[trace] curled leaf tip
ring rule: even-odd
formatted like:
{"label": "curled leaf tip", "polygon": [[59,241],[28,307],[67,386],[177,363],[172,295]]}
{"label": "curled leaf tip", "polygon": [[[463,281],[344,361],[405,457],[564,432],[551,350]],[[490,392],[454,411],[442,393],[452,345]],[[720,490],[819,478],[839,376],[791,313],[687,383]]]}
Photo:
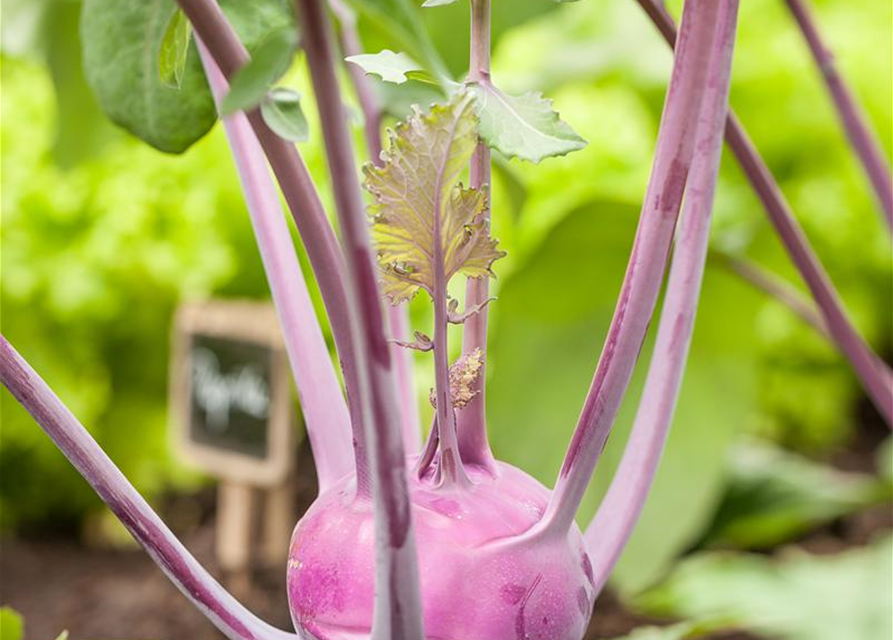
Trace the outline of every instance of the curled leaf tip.
{"label": "curled leaf tip", "polygon": [[414,331],[415,340],[411,341],[391,340],[391,342],[399,346],[424,352],[433,350],[434,345],[432,339],[424,333],[418,331]]}

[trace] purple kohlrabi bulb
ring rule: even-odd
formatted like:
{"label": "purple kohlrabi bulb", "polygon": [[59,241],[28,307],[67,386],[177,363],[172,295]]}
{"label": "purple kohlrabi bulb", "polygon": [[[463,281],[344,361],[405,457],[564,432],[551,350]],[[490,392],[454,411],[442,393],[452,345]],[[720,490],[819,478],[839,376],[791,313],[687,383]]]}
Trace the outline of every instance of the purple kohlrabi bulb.
{"label": "purple kohlrabi bulb", "polygon": [[[530,476],[509,465],[498,462],[496,479],[473,466],[465,468],[474,485],[461,488],[435,487],[429,479],[409,478],[418,553],[427,640],[580,640],[585,633],[593,603],[592,567],[579,529],[574,525],[569,533],[555,538],[518,538],[540,520],[549,498],[548,490]],[[295,628],[319,640],[358,640],[369,637],[373,608],[374,558],[374,515],[371,500],[355,498],[355,478],[350,475],[319,497],[294,530],[288,561],[288,597]]]}

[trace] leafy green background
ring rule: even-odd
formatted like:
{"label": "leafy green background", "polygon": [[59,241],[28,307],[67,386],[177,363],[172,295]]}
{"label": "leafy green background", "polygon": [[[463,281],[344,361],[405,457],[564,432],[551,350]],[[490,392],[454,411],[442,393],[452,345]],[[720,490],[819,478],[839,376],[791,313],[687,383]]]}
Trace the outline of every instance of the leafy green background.
{"label": "leafy green background", "polygon": [[[210,296],[269,296],[224,136],[219,126],[180,155],[161,154],[108,122],[83,74],[79,25],[83,6],[76,0],[3,0],[2,109],[2,257],[2,331],[53,386],[139,488],[151,497],[168,488],[189,489],[202,479],[177,465],[168,444],[167,373],[172,312],[182,300]],[[510,256],[498,264],[492,320],[488,410],[496,454],[552,484],[590,380],[620,284],[647,178],[671,56],[632,0],[593,0],[561,5],[541,0],[494,0],[494,81],[507,92],[545,91],[563,118],[590,144],[580,151],[536,165],[498,160],[493,184],[494,230]],[[878,499],[874,478],[859,478],[854,492],[811,492],[821,472],[792,463],[771,479],[742,476],[736,464],[741,436],[755,436],[821,460],[853,441],[859,421],[872,421],[854,377],[834,349],[786,309],[710,263],[682,398],[653,494],[613,582],[623,593],[634,594],[670,570],[678,555],[699,542],[759,548],[771,533],[773,544]],[[862,172],[850,151],[801,38],[780,0],[750,0],[742,4],[731,101],[773,170],[864,336],[888,359],[893,351],[893,283],[890,245]],[[6,531],[77,527],[102,506],[23,411],[3,392],[0,452],[0,523]],[[893,128],[893,10],[887,0],[866,0],[856,9],[846,0],[814,0],[817,14],[847,80],[851,83],[890,157]],[[410,0],[354,0],[368,50],[405,50],[432,71],[461,75],[467,62],[466,2],[419,12]],[[724,156],[717,198],[713,248],[746,255],[801,285],[732,157]],[[311,136],[300,148],[328,206],[331,202],[317,119],[303,61],[299,58],[282,83],[300,92]],[[592,513],[621,454],[644,372],[641,366],[585,503],[581,522]],[[430,88],[413,82],[380,89],[392,112],[436,99]],[[419,407],[426,413],[431,362],[422,355],[418,360]],[[178,148],[210,126],[213,113],[205,96],[198,125],[172,145]],[[426,331],[430,313],[421,299],[412,306],[415,327]],[[193,49],[184,82],[202,86]],[[693,616],[713,614],[705,608],[675,611]],[[104,28],[87,17],[84,33]],[[100,73],[93,88],[117,79]],[[244,12],[245,4],[232,1],[229,9]],[[678,16],[680,1],[668,3]]]}

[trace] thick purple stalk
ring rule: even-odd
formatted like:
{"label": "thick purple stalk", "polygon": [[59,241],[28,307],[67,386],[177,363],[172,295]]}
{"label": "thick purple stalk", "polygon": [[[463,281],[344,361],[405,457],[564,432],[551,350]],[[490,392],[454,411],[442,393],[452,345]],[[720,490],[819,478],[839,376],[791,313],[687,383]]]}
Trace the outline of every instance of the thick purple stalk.
{"label": "thick purple stalk", "polygon": [[698,118],[706,86],[706,77],[720,4],[715,0],[687,0],[684,6],[680,41],[666,98],[653,166],[628,267],[615,312],[595,374],[549,504],[541,522],[531,534],[565,535],[572,523],[605,443],[628,385],[652,315],[664,274],[670,246],[692,157]]}
{"label": "thick purple stalk", "polygon": [[878,140],[870,129],[864,114],[839,72],[832,53],[824,42],[808,6],[804,0],[785,0],[801,30],[816,63],[824,79],[850,142],[864,169],[875,192],[888,226],[893,230],[893,179],[889,162],[884,157]]}
{"label": "thick purple stalk", "polygon": [[230,640],[298,640],[294,634],[275,629],[252,614],[225,590],[195,559],[179,541],[78,421],[40,377],[0,334],[0,381],[24,407],[175,585]]}
{"label": "thick purple stalk", "polygon": [[375,579],[376,587],[371,640],[423,640],[422,610],[417,556],[412,521],[393,365],[385,330],[372,247],[351,143],[346,110],[342,102],[335,72],[333,38],[322,0],[297,0],[302,23],[302,41],[310,69],[322,126],[346,259],[351,310],[355,321],[352,325],[355,350],[358,362],[360,399],[367,412],[366,430],[372,473],[372,493],[375,506],[376,536]]}
{"label": "thick purple stalk", "polygon": [[[352,471],[353,448],[349,413],[301,270],[275,186],[262,151],[244,114],[238,113],[223,120],[237,168],[274,303],[277,310],[312,449],[321,493]],[[218,108],[230,86],[200,41],[197,46]]]}
{"label": "thick purple stalk", "polygon": [[[457,416],[459,450],[465,463],[482,466],[494,474],[497,468],[488,441],[486,415],[486,368],[488,313],[487,306],[482,306],[478,312],[472,315],[465,321],[463,331],[463,354],[470,354],[479,348],[482,355],[482,364],[479,375],[471,389],[478,393]],[[490,79],[491,15],[490,0],[470,0],[471,12],[471,43],[468,82],[484,82]],[[491,156],[488,146],[480,140],[471,159],[470,172],[470,187],[478,189],[491,183]],[[466,288],[466,310],[482,304],[489,298],[489,278],[468,278]],[[482,215],[490,222],[490,204]]]}
{"label": "thick purple stalk", "polygon": [[[315,187],[300,155],[294,145],[281,138],[266,125],[258,109],[252,109],[246,116],[276,176],[303,242],[325,305],[344,376],[353,433],[358,486],[368,485],[364,429],[364,414],[359,400],[357,364],[351,337],[351,323],[347,300],[344,259]],[[186,15],[224,76],[228,79],[249,60],[248,53],[217,4],[214,0],[176,0]]]}
{"label": "thick purple stalk", "polygon": [[[409,350],[392,342],[391,353],[394,364],[400,400],[404,447],[410,453],[417,453],[421,446],[421,433],[414,381],[412,356]],[[364,135],[370,160],[379,167],[382,163],[381,154],[382,150],[381,135],[382,109],[369,78],[358,65],[348,64],[348,69],[364,118]],[[355,13],[340,0],[328,0],[333,12],[339,21],[342,51],[346,57],[361,54],[363,50],[357,29]],[[406,341],[410,339],[408,308],[406,304],[387,305],[388,322],[392,340]]]}
{"label": "thick purple stalk", "polygon": [[[869,397],[889,427],[893,427],[893,373],[860,337],[847,316],[837,292],[796,219],[780,188],[738,119],[731,110],[726,125],[726,141],[762,203],[771,222],[817,304],[828,330],[839,350],[849,361]],[[672,18],[659,0],[636,0],[649,16],[669,44],[673,47],[676,39],[676,29]]]}
{"label": "thick purple stalk", "polygon": [[597,594],[604,586],[631,534],[644,505],[660,460],[680,390],[690,345],[707,254],[711,216],[723,142],[723,132],[728,109],[728,97],[739,0],[721,0],[720,16],[710,66],[707,91],[701,112],[694,158],[686,188],[686,194],[655,345],[643,393],[628,443],[614,479],[595,517],[586,532],[585,539],[593,565],[594,587]]}

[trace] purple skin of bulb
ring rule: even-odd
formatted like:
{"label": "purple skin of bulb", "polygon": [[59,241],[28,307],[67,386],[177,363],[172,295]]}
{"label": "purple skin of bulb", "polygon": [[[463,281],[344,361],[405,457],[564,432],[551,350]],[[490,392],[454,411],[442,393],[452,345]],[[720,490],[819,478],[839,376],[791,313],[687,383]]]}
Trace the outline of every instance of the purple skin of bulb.
{"label": "purple skin of bulb", "polygon": [[[416,532],[419,541],[418,552],[426,638],[441,640],[579,640],[584,635],[591,614],[594,595],[592,566],[580,530],[575,524],[565,536],[521,544],[519,537],[540,519],[549,500],[549,491],[533,478],[514,467],[498,461],[496,477],[490,470],[471,464],[465,467],[473,488],[446,489],[433,483],[437,472],[432,468],[424,478],[410,477],[410,495]],[[355,498],[355,478],[347,477],[319,497],[295,529],[289,553],[287,580],[289,602],[294,625],[319,640],[358,640],[368,638],[372,622],[374,583],[374,514],[371,500]],[[412,468],[417,460],[410,458],[407,466]]]}

